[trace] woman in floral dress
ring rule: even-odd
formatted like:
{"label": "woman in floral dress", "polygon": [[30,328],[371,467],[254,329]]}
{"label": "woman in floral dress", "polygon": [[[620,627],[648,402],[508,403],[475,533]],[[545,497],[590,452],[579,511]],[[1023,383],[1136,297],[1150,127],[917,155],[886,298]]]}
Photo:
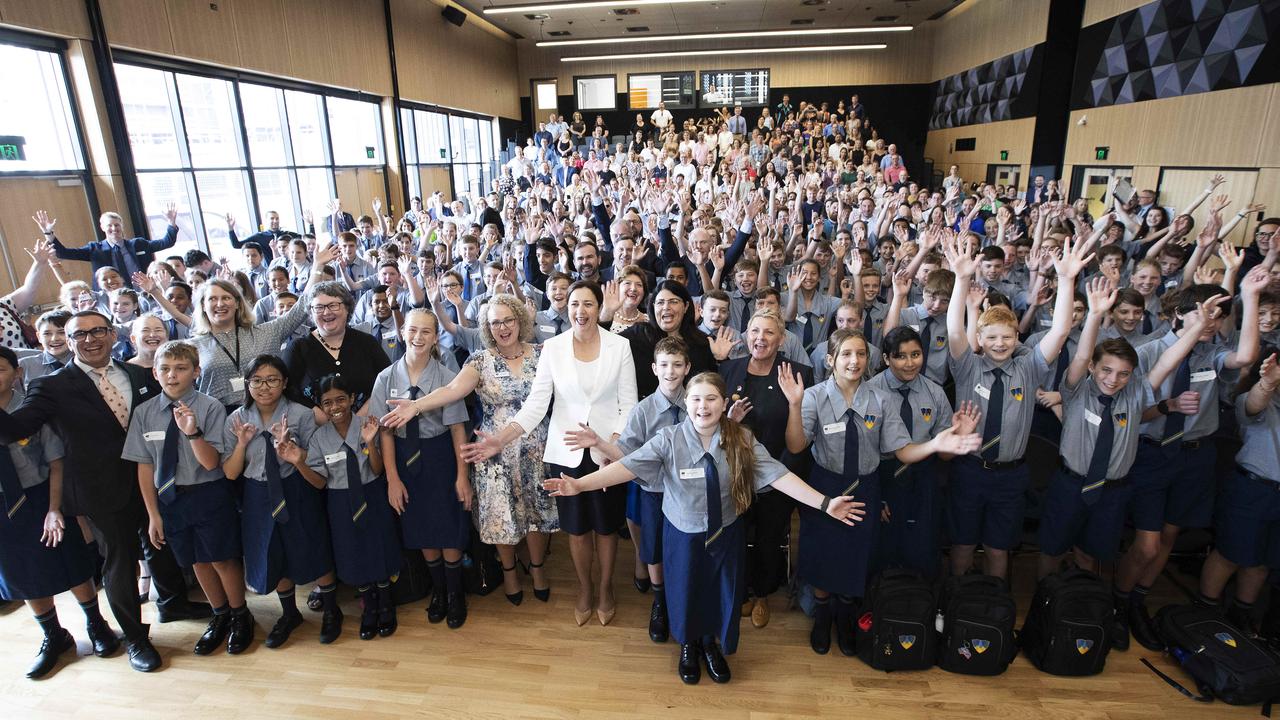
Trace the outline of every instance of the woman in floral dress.
{"label": "woman in floral dress", "polygon": [[[555,502],[542,487],[544,472],[542,459],[547,438],[547,418],[537,428],[510,444],[498,455],[473,465],[471,477],[475,494],[474,519],[482,541],[496,546],[504,569],[504,592],[514,605],[524,599],[516,569],[515,547],[522,539],[527,540],[535,597],[546,602],[550,591],[543,568],[550,533],[560,530]],[[521,302],[511,295],[499,294],[489,299],[480,329],[485,349],[471,356],[450,384],[416,400],[388,400],[393,409],[381,419],[384,426],[399,427],[418,414],[460,400],[474,391],[481,402],[484,415],[478,430],[494,434],[507,425],[521,408],[535,377],[540,348],[529,341],[533,334],[532,320]]]}

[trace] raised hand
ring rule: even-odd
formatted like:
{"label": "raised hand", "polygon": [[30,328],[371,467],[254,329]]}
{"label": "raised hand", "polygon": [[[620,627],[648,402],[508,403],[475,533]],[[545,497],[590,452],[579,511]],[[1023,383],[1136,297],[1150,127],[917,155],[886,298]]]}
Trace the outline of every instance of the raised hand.
{"label": "raised hand", "polygon": [[325,265],[333,262],[338,256],[337,244],[333,242],[327,242],[316,248],[315,261],[318,265]]}
{"label": "raised hand", "polygon": [[1267,287],[1270,282],[1270,272],[1264,267],[1259,265],[1252,268],[1241,282],[1241,292],[1246,296],[1252,296],[1256,298]]}
{"label": "raised hand", "polygon": [[594,429],[585,423],[579,423],[579,430],[566,430],[564,436],[565,445],[572,450],[580,450],[587,449],[598,446],[600,442],[600,438]]}
{"label": "raised hand", "polygon": [[1260,380],[1268,386],[1274,389],[1280,382],[1280,359],[1278,359],[1277,353],[1273,353],[1263,359],[1260,368]]}
{"label": "raised hand", "polygon": [[1242,266],[1244,258],[1238,249],[1231,242],[1224,242],[1218,246],[1218,255],[1227,269],[1237,269]]}
{"label": "raised hand", "polygon": [[258,428],[252,424],[244,422],[237,418],[232,418],[232,433],[235,437],[237,446],[242,448],[247,447],[250,442],[258,436]]}
{"label": "raised hand", "polygon": [[1110,311],[1116,301],[1118,290],[1109,278],[1103,277],[1094,277],[1087,283],[1086,292],[1089,310],[1096,315],[1102,315]]}
{"label": "raised hand", "polygon": [[798,372],[793,372],[789,362],[784,362],[779,365],[778,376],[778,383],[781,391],[791,405],[798,405],[803,401],[804,389],[803,380]]}
{"label": "raised hand", "polygon": [[903,298],[907,297],[913,284],[913,277],[905,267],[893,273],[893,287],[895,294]]}
{"label": "raised hand", "polygon": [[360,436],[362,441],[366,446],[370,446],[374,441],[380,431],[380,426],[376,418],[365,417],[360,430]]}
{"label": "raised hand", "polygon": [[37,210],[32,219],[38,226],[43,234],[50,235],[53,233],[57,220],[50,217],[48,213],[44,210]]}
{"label": "raised hand", "polygon": [[733,402],[730,406],[727,414],[730,419],[738,422],[742,422],[746,415],[752,410],[753,406],[749,398],[744,397]]}
{"label": "raised hand", "polygon": [[1063,282],[1065,278],[1076,278],[1093,258],[1093,253],[1089,252],[1091,245],[1088,241],[1080,242],[1064,237],[1062,257],[1054,259],[1053,264],[1058,275],[1059,282]]}
{"label": "raised hand", "polygon": [[229,232],[234,232],[236,227],[236,222],[234,216],[230,213],[225,213],[225,220]]}
{"label": "raised hand", "polygon": [[981,413],[976,402],[972,401],[963,401],[953,414],[952,423],[953,427],[958,435],[967,435],[975,432],[981,419]]}
{"label": "raised hand", "polygon": [[42,238],[36,241],[34,246],[29,250],[25,250],[35,263],[40,264],[50,264],[54,262],[56,258],[54,245],[49,241]]}

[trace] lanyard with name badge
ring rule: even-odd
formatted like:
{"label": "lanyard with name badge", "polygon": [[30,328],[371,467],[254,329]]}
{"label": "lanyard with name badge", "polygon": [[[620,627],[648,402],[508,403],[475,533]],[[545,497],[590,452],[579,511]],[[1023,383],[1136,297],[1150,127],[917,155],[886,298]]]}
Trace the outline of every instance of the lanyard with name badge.
{"label": "lanyard with name badge", "polygon": [[[239,359],[241,354],[238,326],[234,331],[236,343],[236,351],[234,357],[230,352],[218,339],[215,333],[212,335],[214,342],[234,364],[237,373],[242,372]],[[245,388],[245,378],[238,376],[230,378],[230,384],[233,392],[243,392]]]}

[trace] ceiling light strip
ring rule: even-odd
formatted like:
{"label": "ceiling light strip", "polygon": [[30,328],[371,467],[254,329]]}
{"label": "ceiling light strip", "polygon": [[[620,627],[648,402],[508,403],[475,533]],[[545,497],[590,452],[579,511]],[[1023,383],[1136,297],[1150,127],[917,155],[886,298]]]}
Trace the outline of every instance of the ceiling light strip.
{"label": "ceiling light strip", "polygon": [[650,5],[663,5],[702,2],[727,2],[727,0],[588,0],[580,2],[564,2],[515,5],[483,8],[483,14],[488,15],[556,11],[582,10],[597,8],[620,7],[630,7]]}
{"label": "ceiling light strip", "polygon": [[636,43],[668,41],[681,41],[715,39],[733,39],[767,37],[805,37],[823,35],[843,35],[888,32],[905,32],[913,30],[913,25],[897,25],[894,26],[820,29],[707,33],[676,35],[634,36],[556,41],[540,41],[535,44],[539,47],[557,47],[602,44]]}
{"label": "ceiling light strip", "polygon": [[751,48],[724,50],[708,50],[636,53],[607,55],[568,57],[561,58],[561,62],[610,61],[614,60],[703,56],[714,56],[746,54],[804,53],[809,52],[837,52],[886,49],[886,44],[859,44],[854,45],[803,46],[799,47]]}

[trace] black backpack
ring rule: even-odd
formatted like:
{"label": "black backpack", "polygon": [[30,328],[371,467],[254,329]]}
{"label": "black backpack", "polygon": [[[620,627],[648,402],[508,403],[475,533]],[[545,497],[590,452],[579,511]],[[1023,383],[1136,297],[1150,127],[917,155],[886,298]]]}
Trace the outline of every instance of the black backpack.
{"label": "black backpack", "polygon": [[489,594],[502,583],[502,565],[495,547],[482,542],[474,526],[471,530],[470,546],[462,557],[464,588],[468,594],[482,596]]}
{"label": "black backpack", "polygon": [[1016,605],[1002,579],[996,577],[980,575],[951,576],[943,585],[939,606],[943,621],[938,644],[938,666],[947,671],[972,675],[998,675],[1004,672],[1017,654],[1015,637]]}
{"label": "black backpack", "polygon": [[1036,667],[1047,673],[1066,676],[1085,676],[1101,673],[1111,648],[1111,627],[1114,620],[1114,605],[1111,592],[1098,575],[1079,569],[1072,569],[1047,576],[1039,582],[1019,637],[1023,651]]}
{"label": "black backpack", "polygon": [[872,668],[888,671],[929,669],[934,663],[936,638],[935,624],[937,604],[932,587],[916,570],[894,569],[885,571],[874,579],[866,596],[857,626],[856,644],[859,657]]}
{"label": "black backpack", "polygon": [[1280,698],[1280,658],[1262,644],[1231,625],[1215,610],[1192,605],[1176,605],[1162,608],[1155,617],[1157,629],[1172,655],[1194,679],[1202,697],[1196,697],[1174,680],[1158,670],[1144,658],[1142,662],[1168,683],[1187,696],[1200,701],[1211,702],[1214,697],[1232,705],[1267,703]]}

